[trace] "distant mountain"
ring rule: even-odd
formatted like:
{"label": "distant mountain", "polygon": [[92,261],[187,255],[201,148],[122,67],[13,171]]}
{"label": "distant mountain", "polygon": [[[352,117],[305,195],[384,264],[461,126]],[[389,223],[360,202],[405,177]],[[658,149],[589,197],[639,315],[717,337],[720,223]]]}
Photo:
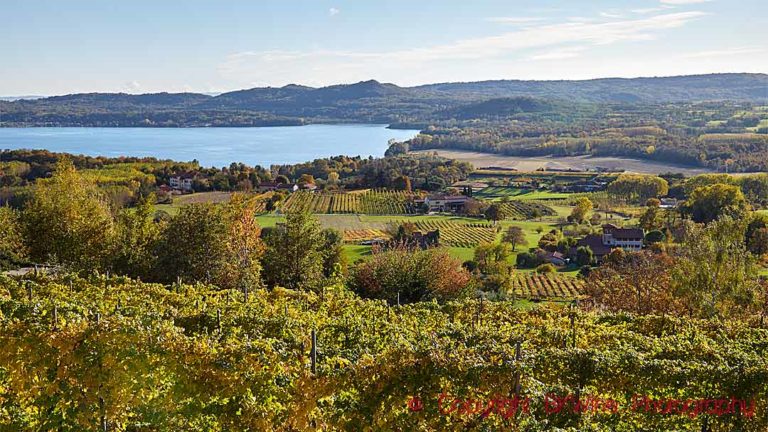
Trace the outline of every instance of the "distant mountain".
{"label": "distant mountain", "polygon": [[107,125],[156,126],[208,126],[280,124],[302,124],[306,122],[353,122],[416,123],[452,115],[464,118],[508,115],[545,109],[549,101],[593,103],[646,104],[678,102],[717,101],[761,102],[768,101],[768,74],[712,74],[703,75],[623,79],[613,78],[576,81],[534,81],[506,80],[460,83],[446,83],[407,87],[370,80],[353,84],[336,85],[320,88],[292,85],[232,91],[215,96],[193,93],[162,93],[135,95],[120,93],[92,93],[50,97],[36,100],[0,101],[0,126],[35,126],[46,125],[69,126]]}
{"label": "distant mountain", "polygon": [[731,73],[727,74],[693,75],[687,76],[639,78],[609,78],[574,81],[537,81],[505,80],[462,83],[451,83],[433,84],[415,87],[414,90],[450,94],[456,97],[506,97],[527,96],[551,99],[561,99],[588,102],[646,102],[650,103],[712,101],[716,100],[761,101],[768,100],[768,74]]}
{"label": "distant mountain", "polygon": [[481,118],[509,117],[517,114],[549,111],[554,108],[553,104],[545,100],[528,97],[511,97],[507,98],[498,98],[460,106],[446,111],[439,114],[449,118],[454,118],[463,120]]}

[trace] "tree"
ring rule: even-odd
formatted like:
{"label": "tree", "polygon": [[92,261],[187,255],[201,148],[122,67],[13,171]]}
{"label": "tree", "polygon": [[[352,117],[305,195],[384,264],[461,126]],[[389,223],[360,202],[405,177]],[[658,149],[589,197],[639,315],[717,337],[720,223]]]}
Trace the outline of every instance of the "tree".
{"label": "tree", "polygon": [[319,222],[310,214],[306,212],[292,212],[287,214],[285,224],[279,225],[267,233],[264,240],[267,247],[263,262],[263,277],[269,286],[280,286],[291,289],[318,290],[323,284],[323,252],[324,240]]}
{"label": "tree", "polygon": [[683,212],[689,215],[696,222],[701,222],[705,223],[713,221],[722,217],[729,217],[735,219],[742,219],[748,214],[750,207],[743,194],[737,186],[724,184],[713,184],[715,185],[706,186],[695,189],[683,206]]}
{"label": "tree", "polygon": [[94,183],[81,176],[68,158],[62,158],[56,166],[56,170],[50,179],[38,179],[31,197],[27,203],[22,216],[26,238],[29,244],[31,258],[38,261],[65,265],[77,270],[103,269],[108,259],[114,231],[114,221],[106,198]]}
{"label": "tree", "polygon": [[506,264],[510,256],[510,248],[508,244],[501,242],[496,242],[494,243],[482,243],[475,248],[474,255],[474,260],[477,264],[479,270],[484,273],[488,274],[493,273],[498,269],[498,267]]}
{"label": "tree", "polygon": [[492,203],[485,211],[485,215],[486,219],[493,221],[495,225],[495,223],[506,218],[507,216],[504,209],[501,205],[497,203]]}
{"label": "tree", "polygon": [[315,180],[313,176],[310,174],[302,174],[298,180],[298,184],[302,185],[311,184],[315,184]]}
{"label": "tree", "polygon": [[588,282],[585,286],[591,302],[613,311],[628,311],[645,314],[654,313],[669,313],[681,315],[685,312],[681,300],[677,298],[674,289],[671,284],[671,269],[674,264],[673,258],[665,254],[653,254],[646,251],[629,253],[613,254],[598,267],[588,272]]}
{"label": "tree", "polygon": [[747,248],[752,253],[759,256],[768,253],[768,216],[760,214],[755,214],[748,224],[745,235]]}
{"label": "tree", "polygon": [[26,259],[27,251],[24,239],[20,217],[17,211],[7,206],[0,206],[0,269],[20,262]]}
{"label": "tree", "polygon": [[658,229],[662,227],[664,219],[662,210],[660,207],[660,200],[653,198],[647,201],[646,205],[646,209],[639,219],[640,226],[647,231]]}
{"label": "tree", "polygon": [[741,183],[741,189],[747,199],[754,203],[758,203],[763,205],[768,204],[768,174],[762,173],[763,174],[752,175],[743,177],[740,179]]}
{"label": "tree", "polygon": [[516,257],[516,266],[519,268],[534,268],[543,263],[543,259],[538,254],[529,252],[521,252]]}
{"label": "tree", "polygon": [[343,248],[343,234],[336,229],[328,228],[321,231],[323,243],[321,250],[323,257],[323,275],[327,278],[335,276],[340,276],[346,273],[346,257]]}
{"label": "tree", "polygon": [[660,177],[650,175],[630,174],[620,174],[618,178],[609,184],[607,190],[608,194],[620,199],[630,202],[643,202],[650,198],[661,197],[667,195],[669,191],[669,185],[667,181]]}
{"label": "tree", "polygon": [[510,244],[512,247],[512,251],[516,251],[516,246],[519,245],[523,246],[527,244],[527,240],[524,231],[518,226],[510,226],[505,234],[504,233],[503,241]]}
{"label": "tree", "polygon": [[225,264],[228,253],[227,248],[229,229],[223,207],[208,203],[194,203],[182,207],[177,215],[170,220],[167,227],[164,231],[158,249],[158,264],[156,270],[156,279],[167,283],[172,282],[178,277],[191,281],[203,281],[215,284],[221,276],[226,276]]}
{"label": "tree", "polygon": [[403,247],[374,253],[372,258],[361,263],[353,270],[350,279],[350,287],[360,295],[367,298],[383,299],[395,304],[399,296],[400,303],[410,303],[435,299],[442,302],[463,297],[469,294],[471,277],[468,271],[462,267],[461,262],[452,257],[445,249],[433,248],[422,250],[410,250]]}
{"label": "tree", "polygon": [[550,263],[545,263],[536,267],[535,271],[540,274],[555,273],[556,269],[554,265]]}
{"label": "tree", "polygon": [[755,304],[760,288],[754,256],[747,250],[744,242],[746,227],[745,220],[735,220],[725,217],[705,226],[688,222],[686,226],[684,242],[671,273],[671,280],[676,293],[684,302],[689,314],[703,317],[726,316],[748,312]]}
{"label": "tree", "polygon": [[589,198],[585,197],[579,197],[575,202],[574,207],[571,213],[571,217],[574,222],[581,223],[586,219],[588,214],[593,208],[593,203]]}
{"label": "tree", "polygon": [[275,179],[275,183],[280,184],[289,184],[290,182],[290,181],[287,176],[283,175],[278,175]]}
{"label": "tree", "polygon": [[328,174],[327,179],[327,183],[330,185],[337,185],[339,182],[339,175],[337,172],[333,171]]}
{"label": "tree", "polygon": [[227,287],[240,289],[246,294],[251,290],[260,286],[261,258],[264,252],[264,245],[261,239],[261,228],[256,219],[259,203],[256,199],[240,194],[234,194],[230,202],[225,208],[225,216],[227,220],[228,230],[226,242],[226,256],[224,261],[223,270],[219,278],[220,284]]}
{"label": "tree", "polygon": [[409,177],[404,175],[397,177],[393,182],[393,188],[397,190],[411,191],[411,181]]}
{"label": "tree", "polygon": [[666,236],[662,231],[658,230],[654,230],[650,231],[646,234],[645,239],[646,243],[650,245],[653,244],[662,242],[666,240]]}
{"label": "tree", "polygon": [[157,259],[156,255],[162,229],[166,224],[155,222],[154,203],[154,196],[150,194],[148,198],[140,199],[138,205],[133,209],[122,210],[117,217],[116,233],[111,263],[112,270],[119,274],[142,278],[146,280],[151,278]]}
{"label": "tree", "polygon": [[594,254],[592,250],[589,246],[579,246],[576,251],[576,264],[580,266],[585,266],[592,265],[594,260]]}

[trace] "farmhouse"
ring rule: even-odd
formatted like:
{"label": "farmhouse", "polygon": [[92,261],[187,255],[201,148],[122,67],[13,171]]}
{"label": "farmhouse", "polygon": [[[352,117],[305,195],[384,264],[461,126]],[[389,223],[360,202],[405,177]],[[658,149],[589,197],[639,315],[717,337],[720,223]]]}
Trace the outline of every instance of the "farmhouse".
{"label": "farmhouse", "polygon": [[471,200],[472,198],[462,195],[449,196],[447,195],[437,194],[435,195],[431,195],[423,199],[418,199],[414,201],[416,205],[422,205],[426,207],[428,212],[457,212],[462,210],[467,202]]}
{"label": "farmhouse", "polygon": [[572,247],[570,253],[571,257],[575,258],[577,247],[589,247],[592,251],[595,259],[599,262],[614,249],[619,248],[629,251],[638,251],[642,249],[644,238],[644,233],[642,229],[638,228],[621,228],[612,224],[606,224],[602,226],[603,231],[603,235],[591,234],[578,240],[576,246]]}
{"label": "farmhouse", "polygon": [[169,186],[173,189],[182,191],[189,192],[193,191],[193,182],[197,174],[190,172],[186,172],[173,176],[171,176],[169,180]]}

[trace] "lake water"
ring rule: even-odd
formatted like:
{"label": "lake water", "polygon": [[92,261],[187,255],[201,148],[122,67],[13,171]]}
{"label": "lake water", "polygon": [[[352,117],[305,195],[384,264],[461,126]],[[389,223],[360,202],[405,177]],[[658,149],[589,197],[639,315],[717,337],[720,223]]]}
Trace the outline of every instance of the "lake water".
{"label": "lake water", "polygon": [[292,127],[228,128],[0,128],[0,149],[45,149],[50,151],[108,157],[131,156],[153,157],[178,161],[198,160],[202,166],[226,167],[232,162],[240,162],[250,165],[292,164],[308,161],[318,158],[340,155],[357,156],[383,156],[390,139],[401,141],[414,137],[419,131],[387,129],[385,125],[309,125]]}

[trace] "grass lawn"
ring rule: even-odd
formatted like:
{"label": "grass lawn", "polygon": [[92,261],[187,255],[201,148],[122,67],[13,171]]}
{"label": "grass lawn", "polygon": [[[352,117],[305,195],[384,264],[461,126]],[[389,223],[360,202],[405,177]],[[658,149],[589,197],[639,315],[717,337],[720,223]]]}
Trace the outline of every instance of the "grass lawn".
{"label": "grass lawn", "polygon": [[351,264],[355,262],[360,259],[364,259],[371,256],[371,246],[355,245],[344,245],[343,248],[348,263]]}
{"label": "grass lawn", "polygon": [[503,197],[507,197],[514,200],[519,200],[523,199],[528,200],[566,199],[572,196],[568,193],[557,193],[546,190],[536,190],[497,186],[490,186],[492,187],[485,188],[474,194],[474,197],[488,199],[497,199]]}

